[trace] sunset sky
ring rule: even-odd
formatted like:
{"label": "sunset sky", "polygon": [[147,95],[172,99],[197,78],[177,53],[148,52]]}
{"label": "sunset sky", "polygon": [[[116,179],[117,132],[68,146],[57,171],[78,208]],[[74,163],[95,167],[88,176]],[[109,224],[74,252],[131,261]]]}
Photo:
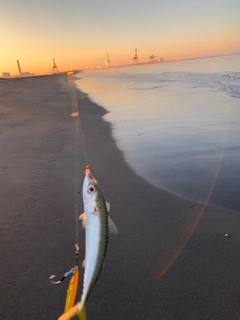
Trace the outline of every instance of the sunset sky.
{"label": "sunset sky", "polygon": [[145,62],[152,53],[159,59],[169,60],[240,52],[240,0],[234,0],[141,0],[28,0],[1,0],[0,5],[0,76],[5,72],[9,72],[13,75],[18,73],[16,62],[17,58],[21,63],[22,71],[28,71],[38,74],[51,72],[52,66],[52,61],[54,57],[59,70],[91,68],[99,65],[103,66],[108,52],[112,65],[130,64],[134,55],[134,49],[138,49],[139,62]]}

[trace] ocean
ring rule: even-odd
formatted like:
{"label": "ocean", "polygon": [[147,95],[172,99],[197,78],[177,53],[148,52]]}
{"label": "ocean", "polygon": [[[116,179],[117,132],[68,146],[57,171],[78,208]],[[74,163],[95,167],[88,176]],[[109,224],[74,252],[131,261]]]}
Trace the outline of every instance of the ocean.
{"label": "ocean", "polygon": [[136,65],[112,68],[87,70],[76,76],[76,84],[79,89],[88,94],[91,100],[105,108],[108,112],[103,118],[112,124],[112,133],[118,147],[124,154],[125,160],[136,173],[155,186],[188,199],[203,202],[236,210],[240,210],[240,76],[240,54],[171,62],[140,64]]}

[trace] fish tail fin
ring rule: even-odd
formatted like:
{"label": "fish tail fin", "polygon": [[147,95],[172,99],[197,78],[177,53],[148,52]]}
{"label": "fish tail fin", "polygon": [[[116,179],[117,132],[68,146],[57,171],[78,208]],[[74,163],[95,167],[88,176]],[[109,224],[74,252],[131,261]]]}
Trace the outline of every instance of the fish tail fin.
{"label": "fish tail fin", "polygon": [[82,311],[79,312],[78,315],[79,320],[86,320],[86,307],[84,304]]}
{"label": "fish tail fin", "polygon": [[58,319],[59,320],[68,320],[77,315],[78,315],[79,319],[82,320],[86,320],[86,309],[85,305],[80,302],[79,301],[76,305],[71,308],[66,312],[61,315]]}

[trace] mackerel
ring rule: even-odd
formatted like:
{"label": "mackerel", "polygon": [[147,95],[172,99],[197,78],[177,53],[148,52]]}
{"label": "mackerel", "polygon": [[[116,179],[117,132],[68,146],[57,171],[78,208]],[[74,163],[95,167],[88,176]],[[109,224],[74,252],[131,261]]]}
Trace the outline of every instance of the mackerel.
{"label": "mackerel", "polygon": [[82,191],[84,206],[84,217],[80,217],[86,230],[85,233],[85,269],[82,295],[80,301],[71,309],[60,317],[59,320],[67,320],[74,316],[74,315],[83,313],[85,309],[85,305],[90,293],[100,274],[103,266],[107,250],[109,229],[114,233],[118,232],[116,227],[108,215],[108,206],[100,190],[98,183],[91,172],[88,165],[86,168],[84,181]]}

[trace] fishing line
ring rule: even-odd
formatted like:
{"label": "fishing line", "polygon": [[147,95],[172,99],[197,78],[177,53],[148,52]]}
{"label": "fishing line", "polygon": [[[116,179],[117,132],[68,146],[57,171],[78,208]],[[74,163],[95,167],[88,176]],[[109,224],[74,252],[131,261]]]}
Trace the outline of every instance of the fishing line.
{"label": "fishing line", "polygon": [[54,280],[56,276],[54,275],[50,276],[49,279],[52,284],[60,284],[64,279],[70,275],[75,275],[78,269],[79,237],[78,226],[79,228],[79,198],[80,182],[79,178],[80,174],[79,164],[80,154],[81,147],[82,147],[83,153],[85,160],[87,166],[88,160],[85,141],[83,133],[81,121],[79,116],[75,85],[73,77],[73,72],[68,72],[68,83],[71,101],[73,122],[75,123],[75,136],[74,134],[75,142],[75,158],[74,171],[75,205],[75,260],[74,267],[67,272],[57,281]]}
{"label": "fishing line", "polygon": [[81,145],[83,149],[83,153],[85,158],[86,164],[86,165],[90,164],[88,162],[88,158],[87,154],[86,145],[82,128],[82,125],[81,120],[79,116],[78,106],[77,102],[76,93],[75,83],[73,77],[72,72],[68,72],[68,82],[69,86],[70,94],[72,109],[72,117],[76,118],[75,124],[76,128],[76,132],[77,136],[81,141]]}
{"label": "fishing line", "polygon": [[73,78],[73,74],[72,72],[68,72],[68,82],[70,94],[72,109],[72,113],[71,115],[75,124],[75,130],[76,134],[75,138],[76,146],[77,151],[75,157],[75,175],[74,179],[75,181],[75,216],[76,238],[76,244],[78,244],[79,237],[78,233],[79,211],[79,204],[78,200],[80,187],[79,182],[80,171],[79,168],[79,152],[82,146],[83,153],[85,160],[87,166],[89,164],[86,147],[81,121],[79,114],[77,101],[75,83]]}

